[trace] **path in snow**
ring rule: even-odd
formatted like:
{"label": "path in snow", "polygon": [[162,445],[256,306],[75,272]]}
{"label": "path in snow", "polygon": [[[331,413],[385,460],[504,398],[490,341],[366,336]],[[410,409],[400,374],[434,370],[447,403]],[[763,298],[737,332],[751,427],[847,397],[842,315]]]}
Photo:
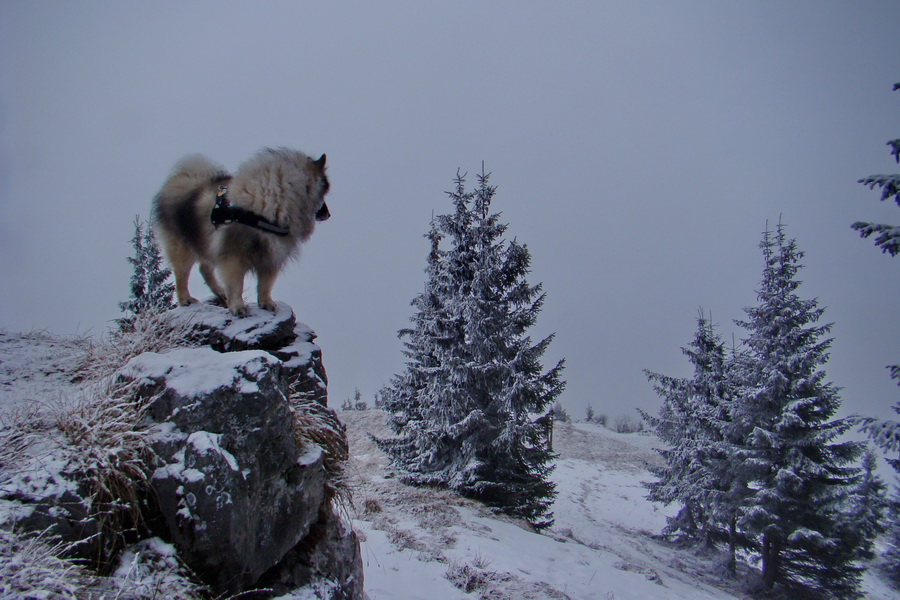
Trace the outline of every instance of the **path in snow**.
{"label": "path in snow", "polygon": [[[446,491],[410,487],[383,475],[387,460],[367,435],[387,435],[382,411],[343,411],[339,416],[347,424],[351,442],[351,478],[357,510],[355,526],[362,533],[367,592],[373,600],[460,599],[481,598],[603,600],[731,600],[740,597],[706,583],[700,575],[709,563],[654,540],[650,535],[663,527],[666,516],[645,500],[641,481],[648,479],[647,463],[656,460],[652,437],[617,434],[592,425],[560,425],[555,432],[555,450],[560,454],[554,476],[559,492],[554,508],[556,523],[545,535],[537,534],[521,522],[495,515],[480,505]],[[455,588],[448,577],[464,587]],[[706,581],[717,582],[711,575]]]}

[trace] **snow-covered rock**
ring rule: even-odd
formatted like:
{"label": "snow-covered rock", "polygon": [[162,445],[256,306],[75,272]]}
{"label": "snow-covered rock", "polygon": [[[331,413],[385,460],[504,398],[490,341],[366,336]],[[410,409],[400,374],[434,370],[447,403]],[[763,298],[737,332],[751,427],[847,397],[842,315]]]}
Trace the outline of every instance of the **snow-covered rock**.
{"label": "snow-covered rock", "polygon": [[150,479],[164,524],[165,537],[179,548],[185,561],[218,590],[236,593],[248,589],[307,535],[324,501],[325,479],[322,451],[316,445],[303,449],[296,438],[279,360],[263,351],[253,350],[222,354],[208,348],[186,348],[164,354],[146,353],[131,360],[123,372],[140,381],[139,395],[153,399],[147,413],[157,423],[154,448],[162,464]]}
{"label": "snow-covered rock", "polygon": [[302,393],[308,399],[327,406],[327,377],[322,361],[322,350],[314,343],[317,334],[305,324],[296,322],[293,312],[288,304],[278,303],[278,310],[275,314],[262,310],[253,304],[248,305],[249,314],[242,318],[236,317],[227,309],[210,304],[199,303],[169,311],[166,316],[172,324],[188,327],[193,340],[221,352],[232,352],[244,350],[263,350],[279,358],[291,391]]}
{"label": "snow-covered rock", "polygon": [[333,509],[327,496],[323,449],[307,441],[295,429],[292,402],[327,402],[326,376],[312,329],[296,322],[290,307],[282,304],[275,314],[253,308],[246,319],[237,319],[220,306],[196,305],[171,311],[168,318],[191,327],[192,332],[208,346],[137,355],[121,371],[121,378],[135,382],[138,395],[148,400],[147,416],[153,423],[153,445],[160,462],[151,479],[159,515],[151,524],[158,536],[176,546],[182,559],[218,593],[235,594],[263,586],[285,592],[324,580],[331,581],[329,598],[362,599],[362,567],[357,536]]}
{"label": "snow-covered rock", "polygon": [[238,318],[225,308],[210,304],[198,303],[167,312],[167,319],[174,324],[190,327],[196,340],[221,352],[228,352],[252,349],[271,350],[284,347],[294,339],[293,332],[296,320],[291,307],[283,303],[278,303],[278,310],[274,313],[260,309],[255,305],[249,305],[248,316]]}
{"label": "snow-covered rock", "polygon": [[290,307],[282,303],[275,314],[251,306],[250,315],[240,320],[219,306],[195,305],[168,312],[168,320],[189,327],[191,337],[205,346],[137,355],[120,372],[120,377],[135,384],[138,396],[148,400],[146,415],[152,422],[153,446],[160,463],[150,478],[159,515],[150,523],[156,534],[177,547],[180,557],[218,594],[235,594],[264,586],[281,593],[328,580],[329,598],[354,600],[363,597],[362,564],[357,536],[335,511],[326,492],[325,451],[297,431],[294,403],[311,402],[327,405],[327,380],[313,330],[296,321]]}

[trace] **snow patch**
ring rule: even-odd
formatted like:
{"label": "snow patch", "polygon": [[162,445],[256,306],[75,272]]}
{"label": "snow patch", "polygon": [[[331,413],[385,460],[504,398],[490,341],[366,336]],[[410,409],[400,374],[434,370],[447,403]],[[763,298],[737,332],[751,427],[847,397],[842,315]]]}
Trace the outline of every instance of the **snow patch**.
{"label": "snow patch", "polygon": [[179,348],[163,354],[155,353],[146,353],[129,360],[120,372],[124,375],[136,379],[142,379],[148,383],[155,381],[165,380],[167,385],[182,396],[202,396],[210,394],[218,389],[238,384],[238,389],[243,393],[254,393],[260,390],[254,380],[259,374],[279,363],[278,359],[263,351],[254,350],[226,353],[220,353],[208,348]]}
{"label": "snow patch", "polygon": [[204,431],[198,431],[193,433],[188,437],[187,442],[190,445],[200,454],[213,453],[219,454],[226,462],[232,471],[239,471],[238,463],[233,455],[220,446],[220,440],[223,434],[216,434]]}

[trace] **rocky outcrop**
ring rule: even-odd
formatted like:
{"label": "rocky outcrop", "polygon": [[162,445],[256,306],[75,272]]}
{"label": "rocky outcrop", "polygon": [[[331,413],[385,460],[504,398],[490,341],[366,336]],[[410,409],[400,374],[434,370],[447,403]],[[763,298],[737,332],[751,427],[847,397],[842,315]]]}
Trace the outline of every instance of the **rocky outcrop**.
{"label": "rocky outcrop", "polygon": [[192,341],[208,346],[220,352],[230,352],[255,349],[269,352],[281,360],[289,388],[294,392],[302,393],[306,399],[327,405],[327,376],[323,366],[321,349],[314,342],[316,335],[309,327],[301,323],[297,323],[293,312],[287,304],[279,303],[277,312],[273,314],[250,305],[250,313],[244,318],[236,317],[226,310],[207,304],[195,304],[169,312],[169,319],[173,324],[189,328]]}
{"label": "rocky outcrop", "polygon": [[282,304],[274,314],[251,307],[249,316],[238,320],[223,308],[201,304],[169,311],[159,325],[159,332],[151,330],[140,335],[164,334],[170,324],[196,345],[159,353],[144,352],[119,369],[117,379],[46,412],[37,408],[16,418],[16,426],[0,425],[0,527],[25,535],[36,534],[103,574],[114,571],[124,547],[157,537],[177,548],[178,557],[209,587],[213,597],[237,596],[260,599],[299,591],[301,597],[328,600],[359,600],[364,597],[362,567],[357,536],[335,509],[335,481],[348,452],[345,428],[327,406],[327,379],[313,331],[296,321],[291,308]]}
{"label": "rocky outcrop", "polygon": [[314,584],[334,600],[363,598],[362,567],[357,536],[334,510],[326,489],[325,451],[297,429],[295,414],[304,402],[327,403],[326,377],[313,331],[295,321],[291,309],[282,304],[274,315],[254,308],[246,319],[236,319],[222,307],[196,305],[171,312],[172,320],[190,327],[194,338],[209,345],[170,351],[162,354],[146,353],[131,360],[121,374],[136,383],[137,393],[148,401],[147,416],[152,421],[153,445],[160,462],[151,479],[156,508],[151,524],[156,534],[175,545],[184,561],[218,594],[233,594],[266,587],[276,593]]}

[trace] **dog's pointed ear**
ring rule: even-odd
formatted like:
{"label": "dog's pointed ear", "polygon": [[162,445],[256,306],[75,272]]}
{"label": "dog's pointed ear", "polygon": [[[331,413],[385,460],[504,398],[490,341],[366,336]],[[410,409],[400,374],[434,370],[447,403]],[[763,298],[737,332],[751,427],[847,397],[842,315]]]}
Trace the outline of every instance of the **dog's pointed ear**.
{"label": "dog's pointed ear", "polygon": [[320,158],[318,160],[314,161],[314,164],[320,169],[324,169],[326,162],[326,155],[322,154]]}

